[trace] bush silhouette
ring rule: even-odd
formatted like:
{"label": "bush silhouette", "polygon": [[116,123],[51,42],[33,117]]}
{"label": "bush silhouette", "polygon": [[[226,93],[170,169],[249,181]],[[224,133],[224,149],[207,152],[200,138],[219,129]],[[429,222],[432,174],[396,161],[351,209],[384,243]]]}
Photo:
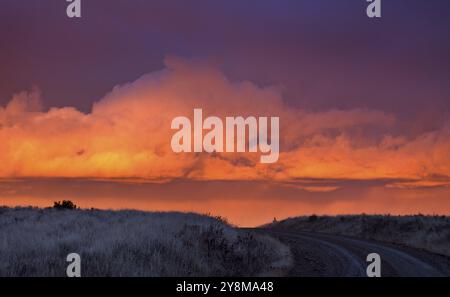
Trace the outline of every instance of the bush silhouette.
{"label": "bush silhouette", "polygon": [[63,200],[62,202],[60,201],[55,201],[54,204],[53,208],[60,209],[68,209],[72,210],[77,209],[77,207],[72,201],[68,200]]}
{"label": "bush silhouette", "polygon": [[310,216],[309,215],[308,220],[310,222],[314,222],[318,220],[318,216],[314,214]]}

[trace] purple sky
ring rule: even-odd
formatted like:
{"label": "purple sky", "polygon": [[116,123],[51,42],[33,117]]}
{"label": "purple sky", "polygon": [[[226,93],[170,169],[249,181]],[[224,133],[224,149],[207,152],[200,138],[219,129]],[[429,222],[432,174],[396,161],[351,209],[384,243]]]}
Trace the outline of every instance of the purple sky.
{"label": "purple sky", "polygon": [[193,1],[189,6],[183,5],[186,1],[112,1],[108,0],[82,1],[83,19],[68,19],[65,15],[66,2],[54,0],[28,1],[3,0],[0,12],[0,104],[5,105],[14,93],[36,85],[42,90],[45,107],[72,105],[84,111],[89,111],[92,103],[98,100],[116,85],[132,81],[145,73],[161,69],[165,54],[173,54],[186,58],[212,61],[225,71],[231,79],[246,79],[264,85],[278,85],[284,87],[284,98],[291,104],[314,110],[337,108],[367,108],[383,110],[404,118],[420,122],[421,129],[433,129],[448,115],[450,107],[450,3],[444,0],[399,0],[383,1],[383,18],[375,20],[365,16],[366,0],[268,1],[228,1]]}

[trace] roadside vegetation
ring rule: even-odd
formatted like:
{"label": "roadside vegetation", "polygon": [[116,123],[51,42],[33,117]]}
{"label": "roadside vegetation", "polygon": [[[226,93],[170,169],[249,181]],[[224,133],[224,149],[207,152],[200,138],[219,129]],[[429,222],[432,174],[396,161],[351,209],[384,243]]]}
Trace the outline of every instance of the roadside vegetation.
{"label": "roadside vegetation", "polygon": [[403,216],[381,215],[366,215],[361,215],[319,216],[315,215],[290,218],[267,225],[267,227],[280,229],[328,233],[351,236],[379,241],[399,244],[422,249],[432,252],[445,255],[450,256],[450,216],[436,216],[414,215]]}

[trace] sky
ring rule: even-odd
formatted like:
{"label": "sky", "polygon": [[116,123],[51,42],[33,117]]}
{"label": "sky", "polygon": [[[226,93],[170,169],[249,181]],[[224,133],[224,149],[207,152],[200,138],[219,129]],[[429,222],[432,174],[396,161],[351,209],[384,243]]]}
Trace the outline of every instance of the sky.
{"label": "sky", "polygon": [[[273,219],[305,214],[374,213],[426,213],[450,214],[450,5],[448,1],[395,0],[382,2],[382,18],[370,20],[365,13],[367,2],[362,0],[268,1],[194,1],[187,5],[185,1],[82,1],[82,19],[68,19],[65,13],[67,2],[60,0],[24,1],[2,0],[0,14],[0,184],[0,204],[49,206],[54,200],[71,199],[83,207],[194,211],[224,216],[236,224],[250,226],[264,223]],[[275,164],[260,164],[258,154],[244,153],[174,153],[171,149],[171,120],[178,116],[192,117],[193,108],[202,108],[206,116],[280,116],[280,158]]]}

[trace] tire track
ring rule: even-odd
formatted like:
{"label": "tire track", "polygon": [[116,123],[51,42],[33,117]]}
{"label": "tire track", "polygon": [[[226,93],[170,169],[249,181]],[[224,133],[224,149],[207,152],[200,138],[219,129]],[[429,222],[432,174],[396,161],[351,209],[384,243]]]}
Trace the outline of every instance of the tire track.
{"label": "tire track", "polygon": [[422,277],[433,276],[450,276],[450,260],[445,257],[422,251],[394,246],[388,244],[336,235],[328,234],[305,232],[295,232],[283,230],[262,229],[257,232],[263,232],[276,237],[291,248],[295,263],[288,275],[295,276],[366,276],[366,269],[368,264],[366,260],[367,255],[371,253],[378,253],[381,258],[381,270],[382,276],[405,276],[409,277],[416,276]]}

